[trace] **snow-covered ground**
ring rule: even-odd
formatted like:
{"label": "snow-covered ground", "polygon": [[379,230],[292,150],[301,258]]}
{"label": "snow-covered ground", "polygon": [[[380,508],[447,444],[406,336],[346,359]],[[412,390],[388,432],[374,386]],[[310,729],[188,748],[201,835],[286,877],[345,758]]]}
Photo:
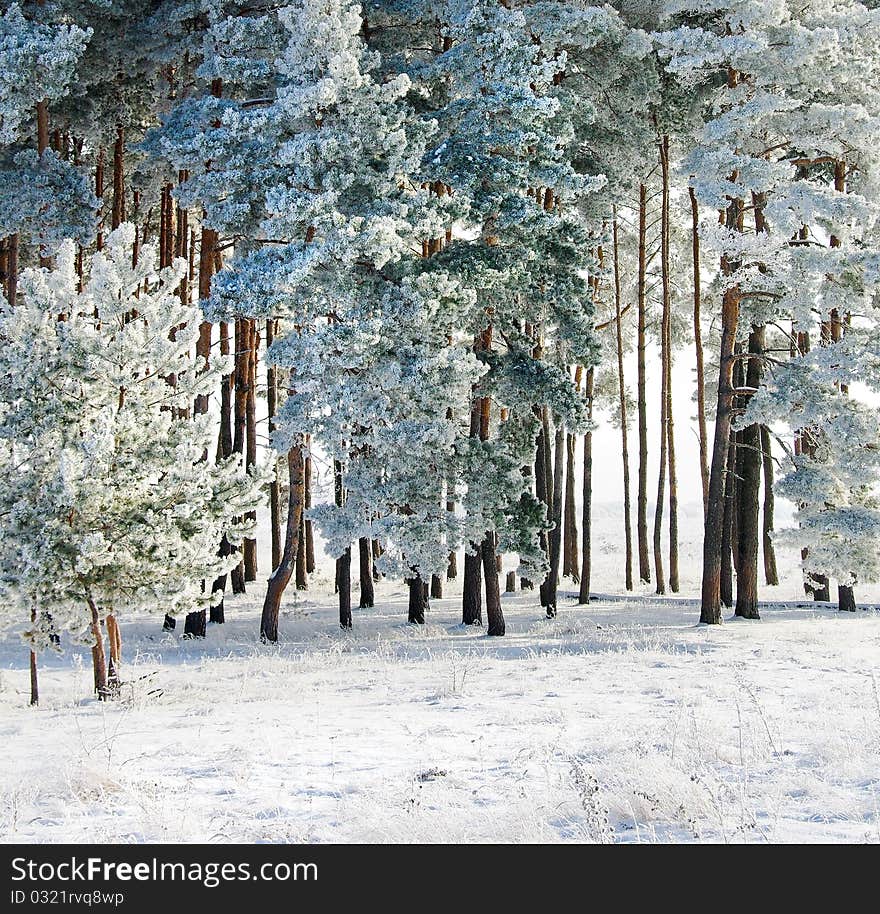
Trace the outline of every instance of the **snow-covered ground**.
{"label": "snow-covered ground", "polygon": [[[402,586],[380,583],[375,610],[356,610],[353,633],[339,631],[328,579],[313,580],[313,593],[290,597],[282,619],[283,644],[268,648],[257,641],[259,586],[247,597],[228,600],[226,626],[212,626],[204,643],[161,632],[158,618],[135,619],[124,624],[125,682],[120,700],[102,705],[90,697],[89,652],[72,645],[59,657],[41,657],[41,707],[27,708],[27,654],[14,635],[0,644],[0,834],[5,841],[735,841],[880,841],[880,614],[875,607],[850,615],[799,600],[796,555],[779,556],[786,584],[766,591],[761,621],[700,627],[695,599],[698,538],[683,542],[683,598],[653,598],[648,587],[629,597],[609,594],[577,608],[571,584],[556,621],[543,620],[535,595],[505,596],[508,636],[499,640],[460,626],[457,590],[433,604],[425,627],[408,626]],[[621,560],[615,511],[598,506],[595,591],[619,586]]]}

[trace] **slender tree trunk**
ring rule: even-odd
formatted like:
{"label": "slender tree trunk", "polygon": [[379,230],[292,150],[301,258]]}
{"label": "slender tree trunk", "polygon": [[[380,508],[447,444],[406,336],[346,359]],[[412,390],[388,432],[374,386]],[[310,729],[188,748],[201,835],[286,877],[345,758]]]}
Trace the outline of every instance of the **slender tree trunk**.
{"label": "slender tree trunk", "polygon": [[667,322],[669,318],[668,308],[664,305],[661,328],[661,378],[660,409],[660,441],[659,470],[653,529],[653,546],[656,583],[656,593],[660,595],[665,594],[666,588],[662,549],[662,528],[667,470],[668,422],[668,392],[667,388],[668,374]]}
{"label": "slender tree trunk", "polygon": [[762,518],[763,524],[762,533],[765,580],[766,585],[776,586],[779,582],[773,541],[775,501],[773,485],[774,473],[770,432],[766,425],[761,425],[760,430],[764,485],[764,491]]}
{"label": "slender tree trunk", "polygon": [[709,474],[708,463],[708,439],[705,406],[705,381],[701,323],[701,276],[698,204],[693,187],[689,187],[692,221],[693,298],[693,321],[696,362],[697,406],[700,470],[703,496],[704,522],[708,507]]}
{"label": "slender tree trunk", "polygon": [[[316,566],[314,545],[313,522],[310,517],[306,517],[304,524],[305,531],[306,553],[305,571],[309,574],[314,573]],[[308,450],[305,462],[305,506],[307,510],[311,508],[313,501],[312,496],[313,462],[311,454],[311,438],[307,437]]]}
{"label": "slender tree trunk", "polygon": [[[738,513],[737,526],[737,589],[735,614],[743,618],[759,619],[758,600],[759,500],[762,464],[761,426],[755,423],[745,428],[741,433],[741,471],[736,509]],[[765,343],[765,330],[763,326],[753,326],[749,339],[749,354],[755,357],[749,358],[746,376],[746,387],[750,390],[757,390],[761,384]],[[742,397],[745,409],[752,395],[746,392]]]}
{"label": "slender tree trunk", "polygon": [[106,618],[106,625],[110,654],[108,669],[108,690],[114,693],[118,693],[121,683],[120,676],[121,654],[121,633],[117,620],[113,614],[108,614]]}
{"label": "slender tree trunk", "polygon": [[374,607],[374,588],[372,562],[372,556],[369,537],[361,537],[358,542],[359,548],[359,575],[360,595],[359,604],[360,608]]}
{"label": "slender tree trunk", "polygon": [[728,608],[733,607],[733,564],[735,536],[734,526],[736,498],[735,491],[735,456],[736,452],[735,435],[731,431],[731,440],[728,450],[728,467],[730,468],[725,481],[722,540],[721,573],[719,591],[721,605]]}
{"label": "slender tree trunk", "polygon": [[96,606],[90,597],[87,602],[91,613],[91,624],[90,628],[93,639],[92,652],[93,663],[94,685],[95,692],[99,700],[106,700],[109,693],[107,683],[107,664],[99,614]]}
{"label": "slender tree trunk", "polygon": [[646,280],[647,188],[643,183],[640,187],[639,207],[638,254],[637,321],[637,394],[639,455],[637,509],[637,533],[640,581],[647,583],[651,581],[647,525],[647,486],[648,482],[646,376]]}
{"label": "slender tree trunk", "polygon": [[[721,624],[721,593],[720,595],[725,483],[728,471],[728,458],[734,395],[732,382],[736,336],[739,318],[740,289],[734,284],[725,289],[722,299],[722,315],[717,404],[704,539],[700,622],[708,624]],[[726,224],[739,229],[742,223],[742,200],[735,199],[730,202]],[[721,263],[721,274],[729,278],[736,269],[724,256]],[[732,69],[728,74],[728,86],[733,89],[739,77]]]}
{"label": "slender tree trunk", "polygon": [[565,431],[560,421],[557,425],[555,435],[553,484],[553,527],[550,532],[550,566],[549,573],[540,587],[541,602],[545,609],[548,618],[554,618],[557,614],[558,586],[562,536],[563,480],[563,467],[565,456]]}
{"label": "slender tree trunk", "polygon": [[666,423],[669,493],[669,589],[676,594],[679,590],[678,532],[678,504],[672,385],[673,349],[671,331],[671,308],[670,226],[669,145],[669,136],[663,135],[660,145],[660,155],[662,190],[661,221],[661,275],[663,296],[665,365]]}
{"label": "slender tree trunk", "polygon": [[294,446],[287,455],[289,483],[289,495],[284,547],[281,561],[270,577],[262,611],[260,637],[265,642],[278,642],[278,623],[282,596],[292,576],[299,537],[299,532],[304,500],[304,464],[303,451],[300,446]]}
{"label": "slender tree trunk", "polygon": [[340,628],[345,629],[352,629],[351,584],[351,546],[349,545],[344,551],[341,557],[336,560],[337,564],[336,573],[338,584],[339,614]]}
{"label": "slender tree trunk", "polygon": [[[249,473],[254,471],[257,457],[257,430],[256,407],[257,367],[260,338],[255,319],[250,319],[250,350],[248,364],[248,382],[245,409],[246,419],[246,466]],[[257,578],[257,543],[256,536],[244,538],[243,552],[244,578],[246,582],[255,582]],[[256,523],[256,511],[246,513],[246,519],[252,523]]]}
{"label": "slender tree trunk", "polygon": [[[269,487],[270,501],[271,557],[272,570],[278,567],[281,559],[282,547],[281,518],[281,491],[280,482],[277,475],[279,468],[277,458],[275,462],[275,475]],[[275,420],[278,410],[278,371],[277,366],[271,363],[267,363],[267,405],[270,436],[275,430],[276,426]],[[277,321],[270,317],[266,322],[266,340],[267,352],[275,340]]]}
{"label": "slender tree trunk", "polygon": [[627,408],[624,369],[624,360],[622,322],[622,302],[619,255],[618,223],[615,210],[613,225],[613,256],[615,303],[616,344],[617,350],[618,388],[622,446],[624,531],[625,535],[625,587],[628,592],[633,589],[633,559],[631,514]]}
{"label": "slender tree trunk", "polygon": [[486,592],[487,636],[504,636],[506,627],[500,600],[499,584],[495,558],[495,538],[493,533],[488,532],[484,538],[481,549]]}
{"label": "slender tree trunk", "polygon": [[566,458],[565,491],[563,575],[571,578],[574,583],[578,583],[580,578],[579,565],[578,533],[576,515],[575,486],[575,436],[567,432],[566,437]]}
{"label": "slender tree trunk", "polygon": [[[578,603],[583,605],[590,603],[591,571],[591,515],[592,493],[592,431],[587,431],[584,436],[583,489],[582,516],[582,555],[581,574]],[[588,407],[588,419],[592,421],[593,412],[594,368],[590,367],[586,373],[585,396]]]}
{"label": "slender tree trunk", "polygon": [[432,599],[443,599],[443,585],[441,576],[436,574],[431,574],[430,595]]}
{"label": "slender tree trunk", "polygon": [[117,132],[114,146],[113,165],[114,170],[113,177],[113,197],[111,219],[111,225],[113,230],[117,229],[125,220],[125,194],[124,171],[124,159],[125,137],[124,129],[121,125],[117,125]]}
{"label": "slender tree trunk", "polygon": [[[34,706],[39,704],[39,689],[38,678],[37,655],[32,648],[29,653],[30,689],[30,705]],[[37,613],[35,608],[31,608],[31,619],[32,627],[36,626]]]}

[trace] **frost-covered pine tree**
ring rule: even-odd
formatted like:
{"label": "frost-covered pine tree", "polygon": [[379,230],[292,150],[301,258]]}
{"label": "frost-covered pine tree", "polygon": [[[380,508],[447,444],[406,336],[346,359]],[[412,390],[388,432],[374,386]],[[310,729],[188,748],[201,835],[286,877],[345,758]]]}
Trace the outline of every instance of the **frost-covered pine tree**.
{"label": "frost-covered pine tree", "polygon": [[205,458],[214,435],[208,417],[184,417],[196,394],[215,388],[223,365],[213,359],[207,367],[190,355],[201,318],[199,309],[183,304],[175,293],[185,262],[157,272],[155,249],[143,248],[137,264],[132,266],[133,227],[126,223],[109,237],[105,251],[95,254],[81,293],[73,243],[62,244],[55,269],[26,270],[22,275],[20,302],[0,313],[2,398],[0,412],[3,469],[1,494],[3,571],[0,586],[14,613],[35,608],[42,623],[26,633],[35,648],[45,647],[53,631],[66,630],[94,648],[96,690],[101,698],[108,692],[102,620],[141,611],[176,614],[208,606],[214,597],[202,584],[228,569],[230,559],[217,556],[222,535],[240,537],[247,531],[230,520],[257,506],[262,478],[246,475],[236,458],[217,465]]}
{"label": "frost-covered pine tree", "polygon": [[4,239],[5,283],[8,300],[15,302],[20,255],[24,242],[29,242],[42,257],[48,257],[65,238],[77,238],[85,244],[92,239],[96,201],[84,173],[49,147],[49,106],[69,93],[90,32],[63,21],[55,21],[54,10],[45,10],[38,5],[13,3],[0,16],[0,55],[4,61],[0,78],[0,238]]}
{"label": "frost-covered pine tree", "polygon": [[[290,372],[289,391],[273,442],[279,450],[297,455],[307,434],[335,464],[338,483],[335,503],[314,512],[339,563],[340,624],[350,626],[347,579],[351,541],[365,536],[383,542],[385,570],[401,571],[420,592],[426,578],[442,569],[457,522],[440,504],[444,479],[454,479],[456,430],[446,415],[479,373],[460,332],[461,309],[473,296],[441,272],[422,272],[422,241],[442,234],[451,221],[449,200],[433,195],[417,180],[430,123],[417,120],[405,98],[411,83],[404,74],[381,82],[373,74],[379,59],[364,47],[360,8],[346,0],[330,3],[303,0],[279,14],[288,42],[276,64],[278,85],[272,105],[259,113],[263,141],[274,145],[272,184],[264,191],[262,233],[267,240],[216,280],[214,317],[241,314],[283,318],[287,332],[268,356]],[[269,640],[277,638],[277,610],[298,536],[289,519],[285,555],[270,581],[262,631]],[[301,495],[292,484],[289,518],[301,510]],[[291,468],[299,481],[299,457]]]}
{"label": "frost-covered pine tree", "polygon": [[[800,358],[810,350],[810,333],[822,345],[830,343],[852,309],[847,300],[868,228],[876,217],[864,196],[847,192],[846,177],[867,187],[876,187],[876,103],[862,89],[868,74],[877,74],[878,14],[860,3],[718,2],[681,1],[669,5],[676,27],[658,36],[669,70],[689,84],[708,79],[721,80],[701,134],[685,163],[696,194],[706,210],[724,213],[722,225],[708,217],[700,233],[705,246],[719,255],[722,329],[719,391],[704,547],[702,621],[720,622],[719,584],[724,541],[723,516],[731,427],[734,414],[746,408],[768,365],[765,326],[789,320],[792,332],[782,340]],[[757,615],[756,530],[759,445],[754,424],[739,431],[743,464],[737,463],[739,548],[733,548],[737,578],[737,614]],[[796,430],[808,449],[819,429]]]}

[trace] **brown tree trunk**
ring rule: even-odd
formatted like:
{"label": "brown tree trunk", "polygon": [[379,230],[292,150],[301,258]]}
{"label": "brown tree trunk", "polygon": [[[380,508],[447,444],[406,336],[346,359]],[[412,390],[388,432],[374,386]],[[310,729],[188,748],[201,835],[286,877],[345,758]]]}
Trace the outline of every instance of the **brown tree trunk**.
{"label": "brown tree trunk", "polygon": [[278,642],[278,623],[282,596],[292,576],[299,537],[299,532],[304,500],[304,465],[303,452],[301,446],[294,446],[287,455],[289,483],[289,495],[284,547],[281,561],[270,577],[262,611],[260,635],[264,642]]}
{"label": "brown tree trunk", "polygon": [[[313,522],[310,518],[306,517],[304,524],[305,532],[306,554],[305,569],[308,574],[314,573],[316,566],[314,545]],[[312,494],[313,462],[311,454],[311,440],[309,435],[307,439],[308,450],[305,462],[305,506],[308,511],[312,506]]]}
{"label": "brown tree trunk", "polygon": [[505,632],[505,622],[501,606],[498,576],[495,559],[495,536],[490,531],[484,538],[481,549],[486,597],[487,636],[503,636]]}
{"label": "brown tree trunk", "polygon": [[705,389],[704,358],[701,327],[701,279],[699,225],[699,217],[698,204],[693,188],[689,187],[692,221],[693,299],[693,321],[696,362],[697,408],[700,468],[703,498],[704,522],[708,506],[709,473],[708,464],[708,439],[705,406]]}
{"label": "brown tree trunk", "polygon": [[[104,246],[104,236],[103,232],[104,222],[103,200],[104,192],[104,173],[105,169],[104,150],[103,146],[98,146],[95,169],[95,195],[98,200],[98,213],[96,237],[96,250],[101,251]],[[162,257],[164,248],[162,243],[165,211],[165,186],[162,187],[160,201],[160,268],[162,265]]]}
{"label": "brown tree trunk", "polygon": [[643,183],[640,187],[639,204],[638,254],[637,318],[637,394],[639,455],[637,509],[637,535],[640,581],[647,583],[651,581],[647,525],[647,486],[648,482],[646,380],[646,280],[647,188]]}
{"label": "brown tree trunk", "polygon": [[580,578],[577,522],[576,517],[575,484],[575,436],[567,432],[566,437],[566,454],[564,530],[563,575],[571,578],[576,585]]}
{"label": "brown tree trunk", "polygon": [[121,683],[120,676],[121,654],[121,633],[117,620],[113,614],[108,614],[106,618],[106,626],[110,651],[110,655],[108,667],[108,690],[114,693],[118,693]]}
{"label": "brown tree trunk", "polygon": [[[722,302],[722,328],[717,406],[710,479],[708,508],[705,522],[700,622],[708,624],[718,624],[722,621],[720,588],[724,525],[725,485],[728,473],[728,457],[733,405],[733,390],[732,377],[734,358],[734,347],[739,314],[740,292],[734,285],[725,291]],[[736,209],[739,201],[734,201],[731,208]]]}
{"label": "brown tree trunk", "polygon": [[[275,463],[276,474],[269,486],[270,502],[271,555],[272,570],[278,567],[281,559],[282,547],[281,518],[281,491],[280,482],[277,476],[279,466],[276,458]],[[267,401],[268,419],[270,435],[275,431],[276,425],[275,420],[278,410],[278,370],[276,365],[268,362],[267,369]],[[272,318],[268,318],[265,325],[266,329],[266,343],[267,351],[272,345],[276,336],[277,321]]]}
{"label": "brown tree trunk", "polygon": [[113,195],[111,219],[111,225],[113,230],[117,229],[125,220],[125,194],[124,171],[124,159],[125,137],[124,129],[121,125],[117,125],[116,139],[114,144],[113,167]]}
{"label": "brown tree trunk", "polygon": [[633,561],[630,488],[627,409],[624,370],[624,360],[622,322],[622,302],[619,255],[618,224],[615,210],[613,225],[613,258],[615,301],[615,314],[619,405],[622,443],[624,528],[625,538],[625,587],[628,592],[633,589]]}
{"label": "brown tree trunk", "polygon": [[[761,427],[756,423],[744,428],[740,434],[740,475],[736,508],[737,512],[737,587],[735,615],[746,618],[759,619],[758,601],[759,498],[762,464]],[[751,391],[759,389],[763,372],[763,360],[765,345],[765,330],[763,326],[753,326],[749,339],[749,357],[746,375],[746,388]],[[747,392],[741,396],[743,408],[747,407],[751,394]]]}
{"label": "brown tree trunk", "polygon": [[766,425],[761,425],[760,430],[764,485],[762,520],[762,531],[763,559],[766,584],[776,586],[779,582],[773,541],[775,501],[773,485],[774,473],[770,432]]}
{"label": "brown tree trunk", "polygon": [[109,694],[107,682],[107,669],[106,658],[100,619],[98,611],[92,599],[90,597],[87,602],[91,613],[91,624],[90,628],[93,639],[92,651],[94,682],[95,693],[100,701],[106,700]]}
{"label": "brown tree trunk", "polygon": [[372,555],[369,538],[362,536],[359,540],[359,575],[360,595],[359,604],[360,608],[374,607],[374,588],[372,562]]}
{"label": "brown tree trunk", "polygon": [[672,385],[673,350],[671,332],[671,307],[670,224],[669,149],[669,135],[663,135],[660,145],[660,155],[662,191],[661,218],[661,275],[663,296],[665,367],[666,423],[669,493],[669,589],[676,594],[679,590],[678,532],[678,504]]}
{"label": "brown tree trunk", "polygon": [[462,625],[482,624],[482,551],[481,546],[470,545],[476,549],[475,554],[465,551],[462,601]]}
{"label": "brown tree trunk", "polygon": [[[584,436],[583,489],[582,516],[582,555],[581,574],[578,603],[587,605],[590,601],[591,573],[591,513],[592,491],[592,431],[587,431]],[[594,368],[590,367],[586,373],[585,396],[588,407],[588,419],[592,421],[593,412]]]}

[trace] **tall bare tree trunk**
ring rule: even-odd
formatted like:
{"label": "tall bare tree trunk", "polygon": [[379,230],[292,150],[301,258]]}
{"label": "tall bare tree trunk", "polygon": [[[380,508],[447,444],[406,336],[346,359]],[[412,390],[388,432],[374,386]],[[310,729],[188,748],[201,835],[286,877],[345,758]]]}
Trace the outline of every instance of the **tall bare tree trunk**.
{"label": "tall bare tree trunk", "polygon": [[[30,705],[34,706],[39,704],[39,689],[38,678],[37,655],[32,648],[29,653],[30,691]],[[31,612],[31,619],[32,627],[36,626],[37,614],[36,609],[32,607]]]}
{"label": "tall bare tree trunk", "polygon": [[[280,482],[277,475],[279,468],[277,458],[275,462],[275,474],[269,488],[270,500],[271,558],[272,571],[280,564],[282,549],[281,516],[281,491]],[[267,402],[268,418],[270,435],[275,431],[276,425],[275,419],[278,411],[278,370],[275,364],[267,361]],[[277,330],[277,321],[273,318],[268,318],[265,325],[266,329],[266,342],[267,352],[273,344]]]}
{"label": "tall bare tree trunk", "polygon": [[773,541],[775,500],[773,487],[774,473],[770,432],[766,425],[761,425],[760,430],[764,485],[764,491],[762,517],[762,535],[765,581],[767,585],[778,585],[779,582]]}
{"label": "tall bare tree trunk", "polygon": [[[591,517],[592,495],[592,431],[588,430],[584,435],[583,485],[582,514],[582,554],[581,575],[578,601],[581,605],[590,603],[591,573]],[[590,367],[586,374],[585,391],[588,413],[588,418],[592,423],[593,409],[594,377],[594,368]]]}
{"label": "tall bare tree trunk", "polygon": [[284,547],[281,561],[270,577],[262,611],[260,635],[264,642],[278,642],[278,623],[282,596],[292,576],[299,536],[299,532],[304,500],[304,463],[302,447],[298,445],[292,448],[287,456],[289,486],[288,507]]}
{"label": "tall bare tree trunk", "polygon": [[625,546],[625,587],[628,592],[633,589],[633,559],[631,514],[627,408],[624,369],[624,360],[622,322],[622,304],[619,253],[618,224],[615,208],[613,224],[613,258],[615,301],[615,313],[619,406],[621,426],[623,475],[623,499]]}
{"label": "tall bare tree trunk", "polygon": [[[736,508],[737,512],[737,589],[735,615],[752,619],[759,619],[758,600],[759,498],[762,463],[761,428],[759,424],[754,423],[740,432],[740,475]],[[765,330],[763,326],[753,326],[749,339],[749,357],[746,375],[746,387],[748,391],[757,390],[761,383],[765,343]],[[742,395],[743,408],[747,407],[751,394],[747,392]]]}
{"label": "tall bare tree trunk", "polygon": [[578,533],[576,517],[575,486],[575,436],[570,433],[566,433],[566,469],[565,473],[563,559],[563,576],[571,578],[574,583],[579,583],[579,562]]}
{"label": "tall bare tree trunk", "polygon": [[700,470],[703,496],[704,520],[708,509],[709,474],[708,463],[708,439],[705,406],[705,379],[701,324],[701,276],[698,204],[693,187],[689,187],[692,221],[693,299],[693,322],[696,363],[697,407]]}
{"label": "tall bare tree trunk", "polygon": [[552,519],[554,525],[550,532],[549,542],[550,550],[550,571],[540,587],[541,601],[548,618],[554,618],[557,614],[558,586],[562,539],[563,487],[563,468],[565,457],[565,432],[561,422],[557,422],[555,433],[553,472],[553,510]]}
{"label": "tall bare tree trunk", "polygon": [[[728,456],[733,406],[733,393],[732,374],[734,359],[734,347],[739,314],[740,292],[735,285],[725,291],[722,302],[722,328],[717,406],[709,489],[709,500],[704,534],[703,567],[700,622],[708,624],[720,624],[722,620],[720,590],[724,524],[725,487],[728,471]],[[733,201],[732,208],[742,204],[738,201]]]}
{"label": "tall bare tree trunk", "polygon": [[[307,516],[304,522],[306,547],[305,552],[305,569],[308,574],[314,573],[316,566],[314,544],[313,521]],[[307,510],[311,508],[313,502],[312,493],[313,471],[313,461],[311,453],[311,440],[310,435],[307,439],[308,450],[305,462],[305,506]]]}
{"label": "tall bare tree trunk", "polygon": [[661,274],[663,297],[665,348],[666,357],[665,362],[666,425],[669,489],[669,585],[672,592],[677,593],[679,589],[678,533],[678,499],[672,387],[672,366],[674,357],[671,332],[671,307],[670,227],[669,136],[664,134],[660,143],[660,155],[662,190],[661,221]]}
{"label": "tall bare tree trunk", "polygon": [[646,281],[647,187],[641,183],[639,194],[637,319],[637,394],[639,455],[637,509],[637,533],[640,580],[648,584],[651,580],[647,525],[647,486],[648,482],[647,437],[646,368],[645,358],[646,346]]}

